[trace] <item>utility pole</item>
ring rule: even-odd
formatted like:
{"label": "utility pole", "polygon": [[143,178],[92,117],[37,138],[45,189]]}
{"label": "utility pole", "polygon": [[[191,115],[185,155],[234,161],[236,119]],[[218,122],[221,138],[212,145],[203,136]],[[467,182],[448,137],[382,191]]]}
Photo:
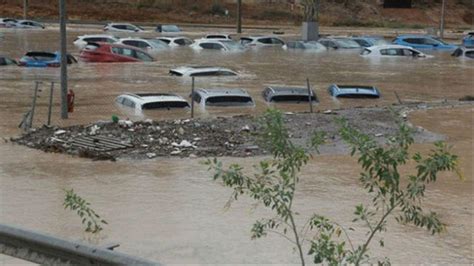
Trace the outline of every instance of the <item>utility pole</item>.
{"label": "utility pole", "polygon": [[440,38],[443,39],[444,37],[445,20],[445,14],[446,4],[446,0],[442,0],[441,14],[440,25]]}
{"label": "utility pole", "polygon": [[23,0],[23,19],[27,20],[25,19],[27,19],[28,11],[28,0]]}
{"label": "utility pole", "polygon": [[237,33],[242,33],[242,0],[237,0]]}
{"label": "utility pole", "polygon": [[67,59],[66,26],[66,0],[59,0],[59,5],[60,11],[59,9],[60,19],[60,46],[61,56],[60,71],[61,93],[61,119],[68,119],[68,108],[67,97],[68,89],[67,66]]}

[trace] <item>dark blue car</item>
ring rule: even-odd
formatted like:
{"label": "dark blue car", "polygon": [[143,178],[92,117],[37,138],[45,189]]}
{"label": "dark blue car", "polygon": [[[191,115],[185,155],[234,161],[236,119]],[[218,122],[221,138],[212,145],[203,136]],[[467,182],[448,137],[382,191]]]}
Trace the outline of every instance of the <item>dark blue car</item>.
{"label": "dark blue car", "polygon": [[447,43],[441,40],[436,37],[428,35],[400,35],[392,41],[395,44],[409,46],[416,49],[429,49],[450,50],[455,50],[458,46]]}
{"label": "dark blue car", "polygon": [[[32,67],[60,67],[61,56],[59,52],[49,53],[51,52],[28,52],[18,62],[19,66]],[[76,63],[77,61],[73,56],[68,54],[67,59],[68,64]]]}

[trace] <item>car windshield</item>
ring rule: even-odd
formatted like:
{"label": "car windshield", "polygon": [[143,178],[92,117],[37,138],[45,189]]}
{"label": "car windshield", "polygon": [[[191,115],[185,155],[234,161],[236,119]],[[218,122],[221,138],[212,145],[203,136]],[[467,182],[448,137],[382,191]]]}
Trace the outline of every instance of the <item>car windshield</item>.
{"label": "car windshield", "polygon": [[232,41],[222,41],[220,42],[228,48],[226,49],[233,51],[244,50],[244,48],[242,44]]}
{"label": "car windshield", "polygon": [[213,106],[244,106],[253,105],[253,101],[252,101],[251,97],[243,96],[213,96],[215,97],[210,97],[206,99],[206,105]]}
{"label": "car windshield", "polygon": [[303,42],[303,44],[306,50],[307,49],[324,49],[325,47],[325,46],[315,41],[311,41],[309,42]]}
{"label": "car windshield", "polygon": [[148,40],[153,47],[153,48],[160,49],[164,49],[168,48],[168,45],[164,42],[160,40],[156,39],[150,39]]}
{"label": "car windshield", "polygon": [[131,25],[134,27],[139,29],[140,30],[144,31],[145,30],[141,27],[136,25]]}
{"label": "car windshield", "polygon": [[42,61],[46,61],[54,59],[56,56],[55,54],[49,53],[28,53],[25,55],[29,60]]}
{"label": "car windshield", "polygon": [[432,38],[437,42],[439,42],[441,44],[445,45],[449,45],[449,44],[438,38],[434,38],[436,37]]}
{"label": "car windshield", "polygon": [[[306,95],[278,95],[271,98],[271,101],[278,102],[307,102],[309,101],[309,97]],[[315,101],[315,98],[312,94],[311,99],[313,101]]]}
{"label": "car windshield", "polygon": [[348,39],[338,39],[334,41],[342,48],[358,48],[361,46],[358,43],[352,40]]}
{"label": "car windshield", "polygon": [[180,32],[180,30],[178,26],[174,25],[162,25],[162,31],[165,32]]}

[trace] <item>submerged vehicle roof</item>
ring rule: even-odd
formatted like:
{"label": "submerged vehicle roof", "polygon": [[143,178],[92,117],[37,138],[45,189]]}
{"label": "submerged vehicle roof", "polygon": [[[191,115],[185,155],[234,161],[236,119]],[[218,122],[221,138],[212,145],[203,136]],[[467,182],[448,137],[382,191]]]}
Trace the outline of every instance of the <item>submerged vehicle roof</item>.
{"label": "submerged vehicle roof", "polygon": [[[308,88],[304,87],[282,86],[268,86],[263,90],[263,95],[266,101],[299,101],[297,102],[304,101],[309,101]],[[311,97],[311,101],[317,101],[317,98],[313,90],[311,88],[310,93]]]}
{"label": "submerged vehicle roof", "polygon": [[328,89],[329,92],[332,96],[337,97],[363,97],[376,98],[380,97],[380,93],[378,89],[377,88],[372,86],[356,85],[344,85],[332,84]]}
{"label": "submerged vehicle roof", "polygon": [[209,74],[209,76],[215,75],[216,76],[224,75],[225,76],[234,76],[238,75],[236,72],[230,69],[221,67],[205,66],[183,66],[181,67],[175,68],[170,70],[169,73],[174,75],[183,76],[196,76],[201,74],[204,75]]}

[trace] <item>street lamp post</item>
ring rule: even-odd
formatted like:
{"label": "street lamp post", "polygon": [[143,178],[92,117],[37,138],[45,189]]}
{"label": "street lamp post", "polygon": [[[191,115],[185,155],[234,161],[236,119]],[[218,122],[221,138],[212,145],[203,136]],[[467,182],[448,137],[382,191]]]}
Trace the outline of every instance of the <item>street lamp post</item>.
{"label": "street lamp post", "polygon": [[67,60],[66,31],[66,0],[59,0],[60,26],[60,46],[61,56],[60,71],[61,93],[61,119],[67,119],[68,117],[67,95],[68,91],[67,64]]}

